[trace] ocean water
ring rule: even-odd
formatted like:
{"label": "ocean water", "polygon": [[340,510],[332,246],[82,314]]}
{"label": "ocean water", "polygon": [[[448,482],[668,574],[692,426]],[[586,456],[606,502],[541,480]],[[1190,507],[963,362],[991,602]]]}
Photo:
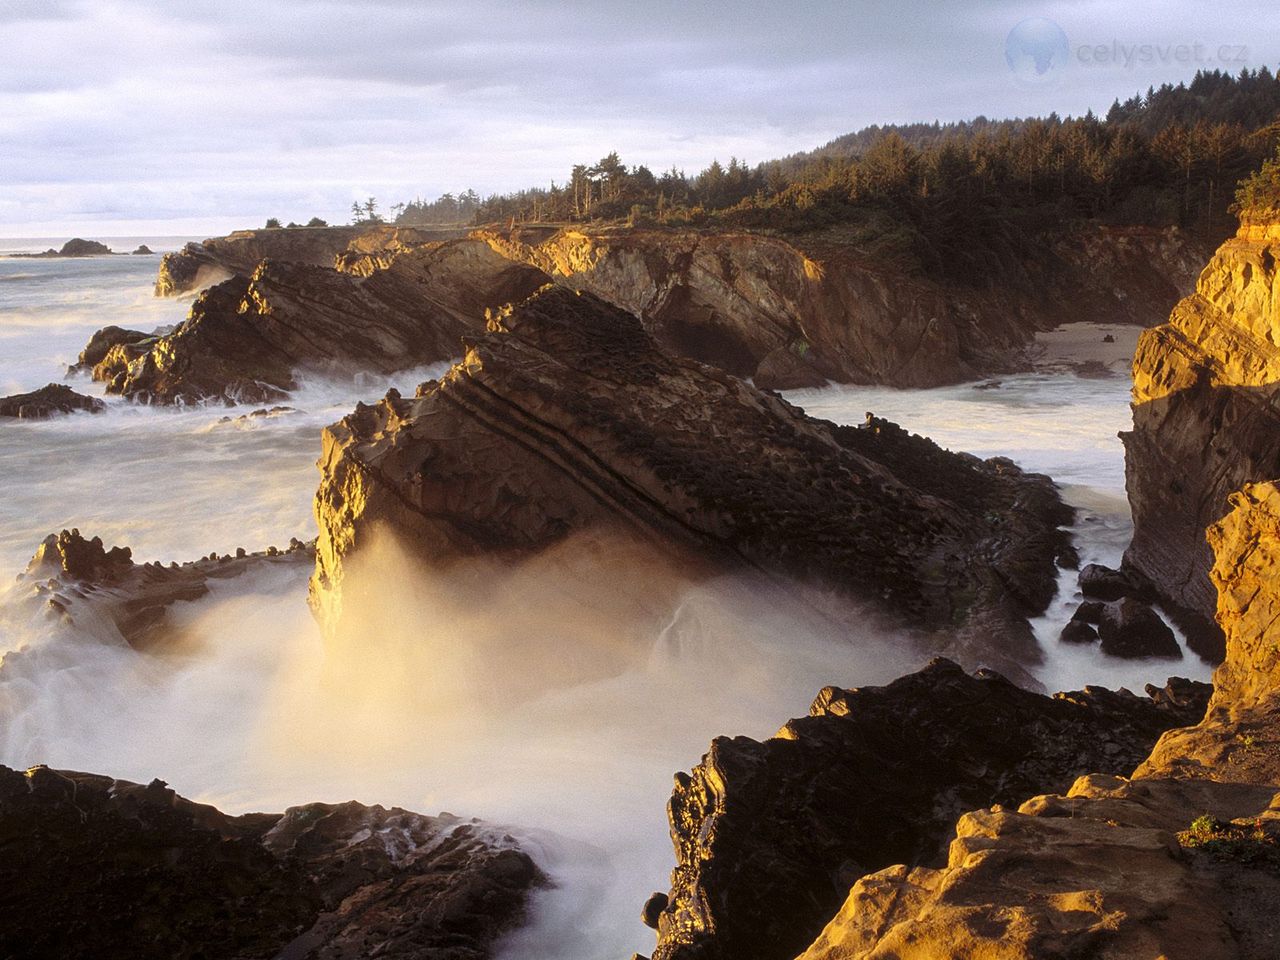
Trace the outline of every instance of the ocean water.
{"label": "ocean water", "polygon": [[[856,626],[826,599],[732,578],[690,585],[633,544],[582,539],[511,570],[418,571],[393,541],[377,546],[363,571],[377,600],[355,634],[323,641],[305,603],[307,569],[277,569],[253,582],[218,582],[209,597],[173,610],[186,641],[178,653],[145,657],[94,632],[30,614],[20,584],[0,594],[0,653],[24,651],[0,667],[0,763],[20,767],[38,762],[146,781],[159,776],[183,794],[236,812],[349,799],[484,817],[518,831],[555,882],[538,896],[533,923],[506,943],[504,957],[614,958],[653,948],[637,914],[649,891],[665,888],[673,860],[663,810],[674,772],[694,765],[716,734],[770,735],[790,716],[802,715],[821,686],[881,683],[920,665],[892,636]],[[108,398],[108,412],[37,423],[0,422],[0,584],[12,584],[43,536],[66,526],[133,548],[136,560],[180,560],[314,537],[311,508],[321,427],[394,385],[404,392],[440,370],[425,369],[373,383],[306,383],[285,415],[237,420],[248,408],[151,409]],[[1056,477],[1080,512],[1075,535],[1084,560],[1117,563],[1129,530],[1118,430],[1128,425],[1127,379],[1084,380],[1059,372],[1008,378],[991,390],[966,385],[925,392],[833,387],[789,395],[814,415],[854,424],[870,409],[955,449],[1007,457]],[[181,321],[189,302],[151,297],[157,258],[107,257],[73,261],[0,259],[0,386],[5,394],[59,380],[93,330],[110,323],[146,330]],[[1038,676],[1050,688],[1162,682],[1169,673],[1208,677],[1203,663],[1125,663],[1055,642],[1070,601],[1071,575],[1064,573],[1061,598],[1037,626],[1047,656]]]}

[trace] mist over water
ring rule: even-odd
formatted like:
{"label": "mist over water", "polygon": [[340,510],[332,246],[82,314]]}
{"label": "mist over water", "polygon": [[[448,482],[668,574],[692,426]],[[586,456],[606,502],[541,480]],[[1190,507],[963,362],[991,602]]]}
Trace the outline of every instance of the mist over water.
{"label": "mist over water", "polygon": [[[642,546],[608,537],[581,537],[513,567],[479,561],[426,571],[390,536],[360,555],[346,588],[347,629],[325,640],[306,607],[306,565],[275,567],[261,576],[213,583],[211,596],[173,609],[185,642],[173,653],[148,657],[107,641],[91,622],[73,627],[30,614],[19,587],[0,603],[0,762],[19,767],[38,762],[144,781],[160,776],[183,794],[236,812],[348,799],[483,817],[518,834],[557,885],[539,894],[534,924],[511,937],[504,956],[614,958],[653,947],[637,913],[649,891],[666,888],[672,858],[664,812],[673,772],[695,765],[714,735],[770,736],[789,717],[802,715],[821,686],[883,683],[921,663],[900,640],[869,627],[860,612],[821,594],[739,576],[694,582]],[[232,421],[250,408],[148,409],[111,401],[107,413],[36,423],[0,423],[0,579],[11,584],[43,536],[65,526],[133,547],[136,560],[180,560],[314,537],[310,509],[321,428],[393,385],[406,392],[439,369],[410,372],[381,383],[307,383],[284,415]],[[890,390],[835,387],[789,395],[812,414],[851,424],[870,409],[954,449],[1007,457],[1057,478],[1081,513],[1076,536],[1084,561],[1117,562],[1129,531],[1118,430],[1128,426],[1128,381],[1041,374],[1007,378],[999,389]],[[109,323],[142,329],[181,321],[188,303],[151,298],[156,259],[119,257],[77,261],[0,261],[0,382],[8,393],[57,380],[93,331]],[[1055,643],[1066,597],[1039,626],[1048,657],[1039,677],[1052,689],[1206,673],[1194,658],[1175,664],[1124,664]]]}

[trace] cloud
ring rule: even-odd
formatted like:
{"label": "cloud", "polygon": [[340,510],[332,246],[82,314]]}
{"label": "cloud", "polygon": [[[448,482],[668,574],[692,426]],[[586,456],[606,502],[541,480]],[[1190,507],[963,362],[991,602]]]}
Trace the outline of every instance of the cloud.
{"label": "cloud", "polygon": [[1059,0],[1032,10],[1005,0],[904,0],[894,6],[846,1],[790,5],[760,0],[602,0],[584,5],[532,0],[523,3],[318,0],[99,0],[93,3],[8,1],[0,12],[0,230],[11,235],[31,232],[33,225],[131,219],[343,217],[352,197],[375,194],[388,200],[474,186],[484,194],[564,178],[570,166],[617,148],[627,162],[693,170],[733,154],[754,162],[808,148],[867,123],[1104,110],[1112,99],[1167,80],[1188,79],[1196,66],[1173,63],[1071,69],[1055,88],[1026,90],[1011,82],[1002,49],[1009,29],[1026,15],[1052,17],[1075,43],[1189,42],[1249,44],[1248,64],[1275,63],[1280,43],[1255,27],[1271,16],[1267,4],[1092,0]]}

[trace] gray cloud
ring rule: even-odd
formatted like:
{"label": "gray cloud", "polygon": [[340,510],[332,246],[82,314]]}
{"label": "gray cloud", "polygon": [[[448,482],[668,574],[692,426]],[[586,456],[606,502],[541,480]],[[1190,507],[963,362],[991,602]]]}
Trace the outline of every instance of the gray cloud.
{"label": "gray cloud", "polygon": [[0,1],[0,230],[11,235],[99,221],[300,218],[314,214],[340,218],[355,196],[410,197],[473,186],[485,193],[563,178],[571,165],[617,148],[628,162],[693,169],[734,154],[755,161],[808,148],[867,123],[1104,110],[1112,99],[1169,80],[1189,79],[1196,64],[1072,65],[1054,88],[1028,90],[1013,83],[1003,58],[1004,36],[1023,16],[1050,16],[1062,25],[1073,45],[1120,43],[1246,44],[1251,67],[1280,60],[1280,40],[1256,27],[1272,19],[1270,3],[1185,0],[1058,0],[1031,8],[1009,0],[779,3],[654,0],[525,3],[289,0],[108,0],[92,3]]}

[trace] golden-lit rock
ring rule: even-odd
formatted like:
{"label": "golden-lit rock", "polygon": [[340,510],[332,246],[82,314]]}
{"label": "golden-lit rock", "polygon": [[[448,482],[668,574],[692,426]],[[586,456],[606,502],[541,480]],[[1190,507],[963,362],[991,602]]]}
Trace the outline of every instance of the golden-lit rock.
{"label": "golden-lit rock", "polygon": [[[1276,266],[1280,235],[1271,224],[1245,224],[1237,236],[1222,245],[1201,274],[1195,292],[1177,305],[1167,323],[1143,333],[1134,358],[1134,428],[1125,435],[1127,484],[1136,530],[1125,563],[1148,577],[1165,601],[1209,625],[1214,612],[1215,598],[1209,575],[1212,559],[1203,531],[1228,511],[1228,497],[1245,484],[1280,477],[1280,418],[1275,401],[1280,389],[1280,281]],[[1220,636],[1212,653],[1221,657]]]}

